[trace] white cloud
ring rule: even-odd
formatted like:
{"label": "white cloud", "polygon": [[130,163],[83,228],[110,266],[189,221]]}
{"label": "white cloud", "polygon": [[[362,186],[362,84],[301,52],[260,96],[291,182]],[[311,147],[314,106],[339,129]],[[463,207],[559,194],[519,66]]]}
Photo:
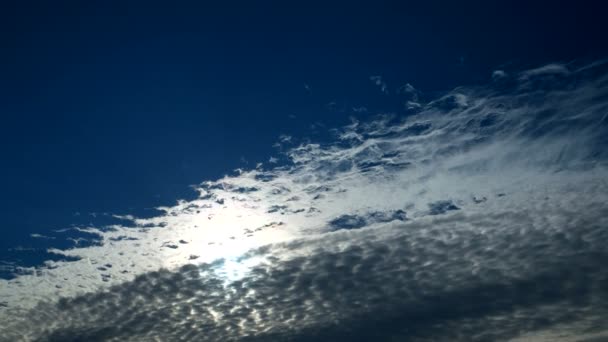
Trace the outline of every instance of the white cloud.
{"label": "white cloud", "polygon": [[34,234],[30,234],[30,237],[38,239],[55,239],[55,237],[51,237],[44,235],[36,233],[32,233]]}
{"label": "white cloud", "polygon": [[422,105],[420,103],[412,101],[407,101],[405,104],[406,109],[411,110],[418,109],[422,107]]}
{"label": "white cloud", "polygon": [[567,66],[563,64],[553,63],[540,67],[524,71],[520,73],[520,78],[528,78],[536,76],[551,75],[567,75],[571,73]]}

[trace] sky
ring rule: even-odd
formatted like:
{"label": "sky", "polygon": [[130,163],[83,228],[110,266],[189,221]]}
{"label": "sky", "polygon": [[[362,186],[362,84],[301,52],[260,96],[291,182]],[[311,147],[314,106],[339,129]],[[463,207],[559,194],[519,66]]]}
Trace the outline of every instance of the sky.
{"label": "sky", "polygon": [[0,213],[3,218],[0,247],[0,340],[13,341],[534,341],[607,341],[608,303],[606,261],[607,226],[608,48],[599,2],[582,1],[564,7],[554,2],[474,2],[414,4],[405,2],[249,3],[63,2],[3,3],[1,12],[0,143]]}

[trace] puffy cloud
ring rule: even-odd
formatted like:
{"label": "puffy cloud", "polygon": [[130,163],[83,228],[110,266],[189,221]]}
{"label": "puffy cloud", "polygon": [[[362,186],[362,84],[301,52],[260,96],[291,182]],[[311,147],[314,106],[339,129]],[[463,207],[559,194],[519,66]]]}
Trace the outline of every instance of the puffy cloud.
{"label": "puffy cloud", "polygon": [[[42,303],[28,313],[29,320],[8,330],[34,340],[241,340],[249,341],[304,340],[329,341],[339,339],[360,341],[402,339],[470,341],[495,340],[517,336],[520,330],[540,329],[565,321],[600,327],[597,316],[606,315],[608,272],[604,266],[608,259],[604,244],[608,241],[608,208],[604,189],[584,188],[597,198],[589,203],[586,195],[544,203],[540,201],[523,211],[509,208],[489,214],[468,215],[459,213],[441,217],[429,217],[405,223],[382,224],[368,229],[343,231],[254,249],[241,257],[240,262],[255,258],[263,259],[240,279],[227,282],[219,273],[226,260],[197,266],[187,265],[173,271],[163,270],[147,273],[102,292],[88,294],[54,303]],[[572,215],[582,211],[586,215]]]}

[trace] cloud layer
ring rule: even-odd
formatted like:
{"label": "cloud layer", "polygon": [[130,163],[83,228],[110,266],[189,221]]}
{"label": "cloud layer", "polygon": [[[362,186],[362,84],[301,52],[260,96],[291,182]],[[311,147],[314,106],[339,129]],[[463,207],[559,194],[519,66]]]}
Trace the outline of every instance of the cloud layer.
{"label": "cloud layer", "polygon": [[80,231],[99,236],[99,245],[53,252],[80,260],[48,262],[47,266],[0,284],[2,335],[7,341],[112,340],[171,341],[188,340],[293,341],[319,340],[386,341],[485,341],[553,337],[569,340],[606,337],[608,273],[604,266],[608,261],[608,197],[606,163],[608,116],[608,74],[604,63],[583,66],[554,64],[523,72],[503,71],[485,86],[459,88],[424,104],[416,91],[416,105],[405,115],[382,115],[370,121],[352,123],[334,131],[335,139],[331,144],[303,143],[285,152],[291,163],[281,166],[238,171],[235,175],[199,185],[200,198],[163,209],[165,214],[151,218],[122,217],[128,224],[99,228],[84,228]]}

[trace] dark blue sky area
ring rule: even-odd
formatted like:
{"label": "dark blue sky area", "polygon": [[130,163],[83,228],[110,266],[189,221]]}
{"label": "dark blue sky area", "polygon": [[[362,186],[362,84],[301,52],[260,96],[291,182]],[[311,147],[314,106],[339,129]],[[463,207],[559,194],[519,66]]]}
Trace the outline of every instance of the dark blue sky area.
{"label": "dark blue sky area", "polygon": [[[234,2],[212,5],[206,1],[158,5],[148,2],[39,1],[3,3],[0,16],[0,115],[0,152],[2,157],[0,173],[0,213],[2,217],[2,254],[11,246],[33,244],[25,239],[30,232],[41,233],[93,219],[88,215],[72,216],[77,212],[143,213],[143,208],[174,203],[177,198],[188,196],[188,185],[219,177],[237,167],[250,167],[278,152],[271,147],[281,133],[311,138],[310,124],[318,121],[331,128],[346,123],[352,107],[365,106],[374,111],[401,111],[399,100],[381,93],[370,81],[370,75],[382,75],[392,89],[407,82],[428,93],[488,80],[492,69],[503,66],[535,66],[542,63],[607,57],[606,24],[599,20],[600,2],[577,1],[561,7],[555,2],[449,2],[412,7],[404,1],[387,2],[315,4],[308,2]],[[335,108],[326,105],[335,101]]]}

